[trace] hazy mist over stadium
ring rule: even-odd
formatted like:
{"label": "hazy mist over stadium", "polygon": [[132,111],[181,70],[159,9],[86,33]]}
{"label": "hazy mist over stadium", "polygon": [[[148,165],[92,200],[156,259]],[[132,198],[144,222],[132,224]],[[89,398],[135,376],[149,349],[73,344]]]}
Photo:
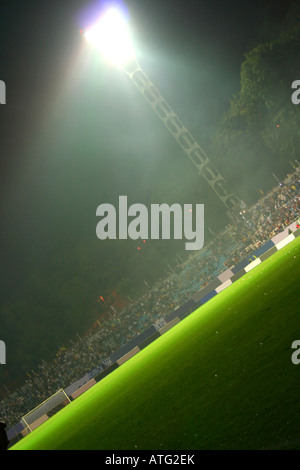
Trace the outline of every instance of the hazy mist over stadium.
{"label": "hazy mist over stadium", "polygon": [[[105,311],[105,306],[95,302],[100,295],[110,300],[113,292],[134,298],[145,288],[144,278],[151,284],[168,273],[168,266],[177,255],[187,258],[183,241],[148,241],[142,253],[136,252],[139,242],[131,240],[101,241],[96,238],[96,208],[101,202],[117,205],[119,195],[127,195],[130,204],[175,203],[205,204],[205,243],[211,239],[211,231],[221,231],[229,222],[221,203],[124,72],[111,64],[85,42],[80,31],[103,3],[80,0],[48,1],[29,0],[25,2],[13,0],[0,4],[0,77],[7,87],[7,104],[0,108],[1,196],[0,200],[1,244],[0,338],[7,345],[7,364],[0,368],[0,389],[6,384],[12,387],[42,360],[49,360],[78,333],[82,336]],[[272,173],[281,179],[292,171],[291,156],[262,147],[254,122],[252,136],[231,159],[222,149],[219,128],[233,98],[240,90],[241,66],[247,52],[259,45],[276,39],[286,20],[292,1],[174,0],[128,0],[121,5],[127,10],[137,57],[142,67],[236,193],[250,206],[277,184]],[[287,57],[293,73],[289,76],[282,96],[276,98],[290,102],[292,80],[300,79],[298,57]],[[278,92],[278,87],[270,80],[270,96]],[[270,122],[274,133],[282,129]]]}

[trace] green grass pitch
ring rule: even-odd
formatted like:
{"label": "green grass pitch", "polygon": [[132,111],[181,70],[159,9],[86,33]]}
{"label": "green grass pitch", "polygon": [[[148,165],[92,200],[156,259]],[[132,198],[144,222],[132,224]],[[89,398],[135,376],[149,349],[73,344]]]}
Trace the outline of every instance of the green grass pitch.
{"label": "green grass pitch", "polygon": [[292,342],[300,338],[300,313],[299,296],[300,262],[300,237],[276,253],[197,310],[43,424],[10,449],[44,449],[166,450],[225,449],[300,449],[300,402],[299,398],[300,380],[300,367],[292,363]]}

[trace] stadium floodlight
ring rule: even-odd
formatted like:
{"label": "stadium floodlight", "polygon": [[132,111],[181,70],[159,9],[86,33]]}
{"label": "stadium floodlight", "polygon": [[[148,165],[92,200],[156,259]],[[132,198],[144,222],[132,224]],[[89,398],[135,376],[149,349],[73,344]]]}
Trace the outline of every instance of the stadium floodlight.
{"label": "stadium floodlight", "polygon": [[125,62],[134,57],[134,51],[127,25],[119,10],[116,8],[111,8],[105,12],[94,25],[85,32],[84,35],[88,41],[93,45],[107,58],[117,65],[121,66]]}
{"label": "stadium floodlight", "polygon": [[200,146],[180,120],[171,107],[162,96],[150,79],[141,68],[135,55],[126,21],[120,12],[117,8],[111,8],[105,12],[95,24],[83,34],[89,43],[94,45],[102,54],[121,68],[131,79],[181,147],[196,167],[199,174],[203,176],[226,208],[227,214],[232,220],[239,220],[238,216],[242,201],[228,188],[224,178],[220,173],[211,163],[209,158]]}

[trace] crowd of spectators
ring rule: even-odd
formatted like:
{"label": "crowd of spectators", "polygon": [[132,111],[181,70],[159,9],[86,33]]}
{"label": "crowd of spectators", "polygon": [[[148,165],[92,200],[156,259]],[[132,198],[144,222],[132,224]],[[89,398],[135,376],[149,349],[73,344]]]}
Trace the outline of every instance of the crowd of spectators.
{"label": "crowd of spectators", "polygon": [[116,312],[111,306],[108,316],[104,319],[84,337],[78,337],[77,341],[71,341],[71,348],[60,350],[51,362],[42,361],[35,371],[30,371],[24,385],[13,392],[0,402],[0,419],[6,422],[8,428],[20,421],[21,417],[34,408],[58,390],[66,387],[97,367],[98,371],[110,365],[110,355],[151,325],[157,323],[162,327],[165,322],[165,317],[179,307],[193,295],[224,271],[246,258],[252,252],[300,217],[300,168],[284,182],[277,186],[254,206],[240,214],[241,222],[229,225],[222,232],[215,234],[212,241],[196,254],[190,255],[187,261],[174,263],[174,267],[167,278],[158,282],[147,291],[139,300],[124,307],[122,311]]}

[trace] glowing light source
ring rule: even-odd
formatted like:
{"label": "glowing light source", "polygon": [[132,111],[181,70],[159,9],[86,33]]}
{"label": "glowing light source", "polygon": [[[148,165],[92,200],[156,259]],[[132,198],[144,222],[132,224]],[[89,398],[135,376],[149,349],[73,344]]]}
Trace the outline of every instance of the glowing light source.
{"label": "glowing light source", "polygon": [[111,8],[102,15],[96,24],[87,30],[84,34],[87,40],[99,50],[100,50],[102,54],[117,65],[121,65],[130,59],[134,57],[134,52],[126,22],[119,11],[115,8]]}

